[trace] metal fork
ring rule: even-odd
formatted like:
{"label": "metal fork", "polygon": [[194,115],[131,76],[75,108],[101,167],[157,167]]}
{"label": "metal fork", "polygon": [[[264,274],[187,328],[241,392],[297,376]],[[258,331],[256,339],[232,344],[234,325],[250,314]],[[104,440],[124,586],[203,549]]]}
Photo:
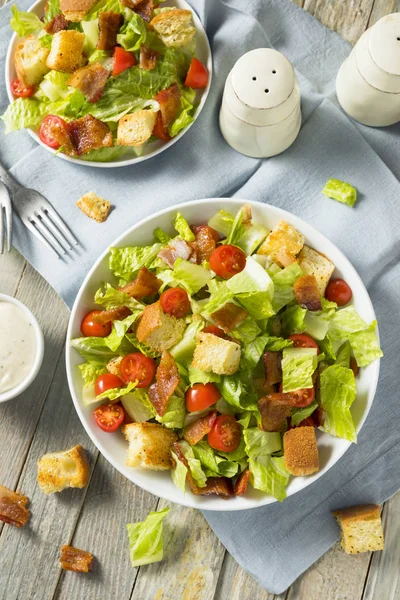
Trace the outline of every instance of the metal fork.
{"label": "metal fork", "polygon": [[35,190],[23,187],[0,165],[0,178],[7,187],[12,192],[13,206],[23,223],[43,244],[59,258],[63,255],[68,255],[73,250],[73,246],[81,245],[64,222],[52,206],[40,193]]}
{"label": "metal fork", "polygon": [[[5,236],[7,239],[7,251],[10,252],[12,245],[12,208],[10,194],[6,186],[0,181],[0,254],[3,254],[4,248]],[[6,237],[4,234],[4,221],[6,228]]]}

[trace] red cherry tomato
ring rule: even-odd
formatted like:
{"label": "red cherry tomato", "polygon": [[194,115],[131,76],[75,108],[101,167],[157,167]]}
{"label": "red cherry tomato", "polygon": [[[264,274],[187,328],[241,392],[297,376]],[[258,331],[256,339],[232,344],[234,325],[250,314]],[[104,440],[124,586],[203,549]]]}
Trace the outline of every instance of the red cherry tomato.
{"label": "red cherry tomato", "polygon": [[145,356],[139,352],[126,355],[122,360],[120,366],[120,371],[122,379],[126,382],[133,382],[138,381],[137,386],[139,388],[147,387],[154,378],[156,370],[156,362],[151,358]]}
{"label": "red cherry tomato", "polygon": [[66,122],[61,118],[55,115],[48,115],[43,118],[39,130],[39,136],[41,141],[48,146],[54,149],[59,149],[62,144],[60,140],[63,139],[68,131],[68,126]]}
{"label": "red cherry tomato", "polygon": [[34,86],[29,86],[25,87],[19,80],[20,79],[16,79],[11,82],[11,90],[14,97],[17,98],[21,97],[22,98],[26,98],[31,96],[35,93],[35,89]]}
{"label": "red cherry tomato", "polygon": [[224,331],[220,328],[214,325],[208,325],[210,326],[206,326],[203,330],[204,333],[209,333],[221,338],[225,338],[226,336]]}
{"label": "red cherry tomato", "polygon": [[221,245],[214,250],[211,255],[209,261],[210,267],[220,278],[228,279],[240,272],[245,268],[246,262],[246,256],[242,250],[232,245]]}
{"label": "red cherry tomato", "polygon": [[115,76],[137,64],[136,58],[132,53],[127,51],[121,47],[116,46],[114,50],[113,61],[113,65],[112,76]]}
{"label": "red cherry tomato", "polygon": [[218,232],[213,228],[207,225],[202,224],[204,225],[192,225],[191,228],[194,234],[197,234],[203,231],[207,231],[217,244],[219,242],[220,238]]}
{"label": "red cherry tomato", "polygon": [[125,413],[123,408],[120,403],[113,404],[109,403],[99,406],[94,412],[94,416],[96,423],[103,431],[108,432],[114,432],[120,427],[124,420]]}
{"label": "red cherry tomato", "polygon": [[216,450],[227,452],[231,452],[237,449],[240,443],[240,438],[241,434],[239,425],[233,415],[220,415],[216,419],[210,432],[207,437],[209,445]]}
{"label": "red cherry tomato", "polygon": [[217,387],[212,383],[203,384],[199,383],[196,383],[187,390],[185,395],[187,411],[191,412],[195,412],[206,408],[216,403],[221,397],[221,395]]}
{"label": "red cherry tomato", "polygon": [[110,389],[116,388],[124,386],[124,382],[117,376],[111,373],[106,373],[97,377],[94,385],[95,395],[97,396],[101,394]]}
{"label": "red cherry tomato", "polygon": [[326,289],[325,296],[327,300],[334,302],[339,306],[343,306],[347,304],[351,300],[352,296],[352,291],[349,285],[342,279],[332,279],[329,283]]}
{"label": "red cherry tomato", "polygon": [[291,334],[288,339],[293,341],[293,347],[308,348],[316,348],[318,355],[320,351],[319,347],[316,341],[307,334]]}
{"label": "red cherry tomato", "polygon": [[185,81],[184,85],[196,89],[201,89],[206,87],[208,83],[208,72],[205,66],[197,58],[193,58],[190,65]]}
{"label": "red cherry tomato", "polygon": [[84,336],[89,337],[104,337],[108,336],[111,332],[112,326],[111,322],[103,324],[98,324],[93,321],[93,316],[102,312],[103,311],[95,310],[88,313],[84,318],[81,323],[81,331]]}
{"label": "red cherry tomato", "polygon": [[176,287],[177,288],[171,288],[163,292],[160,297],[160,301],[162,309],[165,314],[169,314],[177,318],[181,318],[185,316],[189,313],[190,309],[190,301],[187,293],[184,289]]}
{"label": "red cherry tomato", "polygon": [[314,387],[310,388],[306,388],[290,392],[290,404],[297,408],[303,408],[309,406],[313,402],[315,395],[315,388]]}
{"label": "red cherry tomato", "polygon": [[157,112],[157,117],[155,125],[152,134],[156,137],[164,141],[168,141],[172,139],[171,138],[168,132],[167,128],[165,128],[163,123],[161,111]]}

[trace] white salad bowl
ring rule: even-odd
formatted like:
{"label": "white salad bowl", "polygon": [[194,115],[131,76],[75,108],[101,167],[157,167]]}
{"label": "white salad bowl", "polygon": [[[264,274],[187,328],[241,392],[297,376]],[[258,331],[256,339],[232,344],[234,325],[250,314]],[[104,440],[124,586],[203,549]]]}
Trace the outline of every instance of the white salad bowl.
{"label": "white salad bowl", "polygon": [[[170,473],[135,469],[125,466],[128,444],[121,432],[111,434],[101,431],[94,421],[93,412],[95,405],[85,406],[82,399],[82,379],[77,365],[82,362],[82,358],[71,346],[71,339],[81,336],[80,323],[85,314],[96,307],[93,299],[96,291],[104,281],[117,284],[108,267],[108,248],[95,263],[83,282],[74,304],[67,333],[66,367],[69,385],[77,412],[90,438],[109,462],[131,481],[145,490],[170,501],[193,508],[225,511],[249,509],[276,502],[275,498],[249,487],[246,495],[225,500],[216,496],[200,497],[188,491],[184,494],[173,484]],[[267,204],[227,198],[215,198],[184,203],[164,210],[143,220],[129,229],[114,242],[113,246],[147,245],[152,242],[154,229],[158,226],[172,234],[172,226],[177,210],[181,211],[189,223],[198,224],[204,223],[221,208],[235,214],[244,203],[251,205],[254,219],[272,228],[283,218],[305,235],[307,244],[328,256],[336,266],[334,276],[343,278],[351,283],[354,307],[367,322],[375,320],[375,313],[369,296],[357,272],[341,251],[321,233],[298,217],[279,208]],[[292,477],[287,488],[287,496],[291,495],[312,484],[331,468],[351,446],[350,442],[317,430],[321,469],[318,473],[305,477]],[[357,380],[357,397],[352,407],[352,413],[357,431],[361,429],[371,407],[378,382],[380,361],[376,360],[367,367],[362,369]]]}
{"label": "white salad bowl", "polygon": [[[128,157],[125,159],[106,162],[99,162],[70,157],[60,152],[55,154],[54,150],[42,142],[36,132],[31,129],[27,129],[28,133],[36,142],[53,155],[72,163],[101,168],[112,168],[132,165],[149,159],[168,149],[180,139],[189,129],[197,119],[205,104],[210,88],[212,76],[212,55],[208,39],[202,23],[192,7],[184,0],[166,0],[162,6],[175,6],[181,9],[186,9],[192,11],[194,24],[196,28],[196,56],[207,68],[209,75],[208,86],[203,90],[198,90],[196,100],[198,104],[194,117],[194,121],[168,142],[158,140],[145,145],[141,156]],[[7,93],[10,103],[14,100],[11,89],[11,83],[16,77],[16,73],[13,59],[16,47],[21,39],[15,32],[8,47],[5,66],[5,77]],[[43,16],[47,0],[38,0],[27,10],[41,17]]]}

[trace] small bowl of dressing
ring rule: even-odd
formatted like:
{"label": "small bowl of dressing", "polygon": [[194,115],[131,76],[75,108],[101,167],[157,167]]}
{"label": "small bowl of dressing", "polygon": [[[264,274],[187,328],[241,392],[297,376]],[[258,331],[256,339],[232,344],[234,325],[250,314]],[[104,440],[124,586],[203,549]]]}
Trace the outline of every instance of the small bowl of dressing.
{"label": "small bowl of dressing", "polygon": [[30,310],[21,302],[10,296],[0,293],[0,403],[8,401],[22,393],[34,380],[40,369],[43,360],[44,346],[43,334],[36,319]]}

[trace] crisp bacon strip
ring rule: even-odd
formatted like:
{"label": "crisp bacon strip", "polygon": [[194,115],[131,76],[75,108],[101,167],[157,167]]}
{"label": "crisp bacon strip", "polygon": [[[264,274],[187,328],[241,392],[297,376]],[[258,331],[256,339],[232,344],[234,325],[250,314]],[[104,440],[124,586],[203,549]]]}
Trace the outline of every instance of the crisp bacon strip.
{"label": "crisp bacon strip", "polygon": [[44,29],[48,34],[53,35],[58,32],[63,30],[67,30],[70,24],[70,21],[66,19],[63,14],[57,14],[52,20],[45,25]]}
{"label": "crisp bacon strip", "polygon": [[258,400],[258,406],[261,416],[263,430],[269,432],[277,432],[284,431],[286,427],[286,420],[291,414],[290,394],[278,393],[272,393]]}
{"label": "crisp bacon strip", "polygon": [[208,227],[192,227],[192,229],[195,234],[195,242],[192,244],[195,246],[197,255],[197,263],[200,264],[204,261],[208,261],[212,253],[216,247],[216,241],[213,236]]}
{"label": "crisp bacon strip", "polygon": [[140,48],[140,60],[139,64],[140,68],[148,71],[153,70],[156,66],[159,53],[146,45],[142,44]]}
{"label": "crisp bacon strip", "polygon": [[280,352],[274,352],[266,351],[263,356],[265,371],[265,384],[269,386],[273,385],[282,381],[282,371],[281,367],[282,353]]}
{"label": "crisp bacon strip", "polygon": [[248,485],[250,478],[250,470],[247,468],[241,473],[236,481],[234,489],[234,492],[236,496],[245,494],[247,490]]}
{"label": "crisp bacon strip", "polygon": [[314,275],[305,275],[298,278],[294,284],[294,290],[297,302],[303,307],[311,311],[315,311],[322,310],[321,298],[316,279]]}
{"label": "crisp bacon strip", "polygon": [[0,485],[0,521],[19,527],[24,526],[28,521],[30,513],[26,507],[29,500],[25,495],[15,492],[5,487]]}
{"label": "crisp bacon strip", "polygon": [[139,300],[145,297],[153,295],[157,293],[162,283],[158,278],[145,267],[142,267],[139,271],[137,276],[135,279],[119,289],[131,297]]}
{"label": "crisp bacon strip", "polygon": [[173,394],[179,384],[180,380],[177,366],[171,354],[170,354],[164,350],[159,365],[156,372],[156,382],[149,388],[149,396],[158,414],[161,416],[165,413],[169,399]]}
{"label": "crisp bacon strip", "polygon": [[109,73],[100,63],[92,63],[76,70],[67,81],[68,85],[72,86],[82,92],[90,103],[96,103],[102,96],[107,79],[108,79]]}
{"label": "crisp bacon strip", "polygon": [[93,556],[90,552],[83,551],[68,545],[63,545],[61,548],[60,562],[63,569],[76,572],[81,572],[86,573],[92,570]]}
{"label": "crisp bacon strip", "polygon": [[123,17],[121,14],[111,11],[99,13],[99,37],[97,45],[97,49],[102,50],[113,50],[117,42],[117,35],[123,22]]}
{"label": "crisp bacon strip", "polygon": [[93,316],[93,321],[98,324],[102,325],[111,322],[115,320],[122,320],[131,314],[131,310],[128,308],[123,306],[119,307],[112,308],[108,310],[105,310]]}
{"label": "crisp bacon strip", "polygon": [[234,304],[235,303],[228,302],[220,309],[211,314],[211,317],[216,325],[221,328],[226,332],[229,332],[242,322],[247,316],[248,312],[242,308]]}
{"label": "crisp bacon strip", "polygon": [[213,411],[201,418],[186,427],[183,434],[184,439],[191,445],[195,445],[207,435],[211,430],[214,423],[216,419],[217,415],[216,411]]}
{"label": "crisp bacon strip", "polygon": [[79,119],[69,122],[69,133],[72,144],[75,150],[78,155],[86,154],[91,150],[103,147],[110,147],[114,146],[112,133],[108,125],[90,115],[87,115]]}
{"label": "crisp bacon strip", "polygon": [[155,96],[155,100],[160,104],[160,109],[162,120],[162,124],[165,132],[168,133],[168,129],[179,113],[181,105],[180,101],[181,97],[181,93],[177,84],[175,83],[169,87],[161,91]]}
{"label": "crisp bacon strip", "polygon": [[133,9],[142,19],[148,22],[150,22],[151,21],[152,15],[154,8],[154,1],[152,0],[141,0],[140,2],[136,3]]}
{"label": "crisp bacon strip", "polygon": [[177,258],[181,258],[185,260],[191,260],[193,256],[194,249],[184,240],[178,239],[171,240],[170,244],[166,247],[160,250],[157,256],[162,260],[169,266],[170,266],[172,269]]}

